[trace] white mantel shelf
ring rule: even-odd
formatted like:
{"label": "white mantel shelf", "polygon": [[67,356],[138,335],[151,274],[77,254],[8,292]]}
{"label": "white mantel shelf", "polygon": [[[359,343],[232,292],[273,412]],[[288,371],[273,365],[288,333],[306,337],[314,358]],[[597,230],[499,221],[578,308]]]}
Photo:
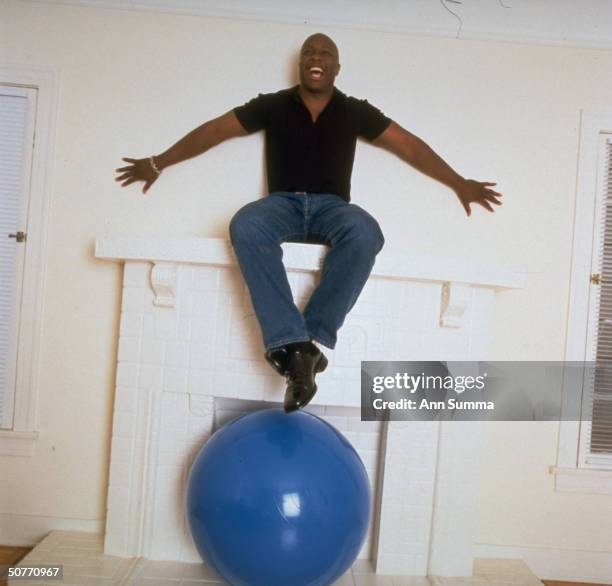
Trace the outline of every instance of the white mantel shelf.
{"label": "white mantel shelf", "polygon": [[[493,288],[499,290],[524,288],[525,276],[523,272],[475,263],[468,259],[458,259],[439,257],[414,256],[404,252],[399,252],[385,247],[378,256],[372,272],[372,277],[407,280],[460,283]],[[116,235],[103,235],[96,239],[95,254],[97,258],[121,262],[128,261],[147,261],[157,263],[172,263],[204,264],[223,267],[235,266],[236,262],[229,240],[218,238],[165,238]],[[291,271],[317,271],[321,267],[326,247],[319,245],[289,243],[283,245],[285,266]]]}

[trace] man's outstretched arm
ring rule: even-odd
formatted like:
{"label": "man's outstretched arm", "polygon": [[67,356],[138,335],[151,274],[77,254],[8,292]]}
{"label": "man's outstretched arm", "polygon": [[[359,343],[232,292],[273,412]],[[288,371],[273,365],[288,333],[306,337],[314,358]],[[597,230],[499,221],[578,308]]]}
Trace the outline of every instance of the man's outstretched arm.
{"label": "man's outstretched arm", "polygon": [[232,110],[223,115],[206,122],[186,135],[162,154],[150,158],[138,159],[125,157],[121,159],[132,164],[115,170],[121,175],[116,177],[116,181],[122,181],[122,186],[126,186],[136,181],[144,181],[143,193],[145,193],[155,181],[163,169],[169,166],[204,153],[209,149],[230,138],[247,135],[247,131],[242,126]]}
{"label": "man's outstretched arm", "polygon": [[480,182],[464,178],[457,173],[423,141],[394,122],[391,122],[387,129],[373,141],[374,145],[387,149],[418,170],[448,186],[456,193],[468,216],[471,214],[470,203],[476,203],[493,212],[491,204],[502,205],[498,199],[502,195],[489,188],[496,183],[488,182]]}

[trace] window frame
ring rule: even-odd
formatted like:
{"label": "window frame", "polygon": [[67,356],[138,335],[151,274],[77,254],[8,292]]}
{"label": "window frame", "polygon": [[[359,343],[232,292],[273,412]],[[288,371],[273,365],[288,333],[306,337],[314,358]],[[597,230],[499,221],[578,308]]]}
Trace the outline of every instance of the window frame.
{"label": "window frame", "polygon": [[[27,106],[21,140],[23,148],[22,154],[21,193],[19,198],[18,209],[14,211],[17,217],[17,222],[13,228],[9,228],[10,233],[25,229],[29,207],[31,168],[33,157],[34,136],[36,119],[37,89],[33,87],[9,85],[0,83],[0,95],[5,96],[11,96],[25,98]],[[18,286],[9,311],[7,359],[6,378],[4,382],[7,386],[0,418],[0,429],[12,429],[13,423],[18,348],[18,344],[21,306],[22,286]],[[14,253],[12,267],[11,284],[23,283],[23,275],[25,256],[27,249],[27,239],[25,244],[14,244]],[[6,234],[2,233],[0,238],[6,238]],[[6,389],[2,388],[0,394]]]}
{"label": "window frame", "polygon": [[42,337],[42,323],[47,263],[46,248],[51,190],[58,95],[57,74],[52,69],[0,64],[0,83],[11,86],[35,88],[37,92],[35,115],[34,145],[32,151],[30,197],[26,229],[27,237],[27,247],[24,261],[21,317],[18,329],[18,363],[15,382],[14,411],[12,429],[0,429],[0,455],[32,457],[38,436],[37,425],[37,411],[40,382],[40,353]]}
{"label": "window frame", "polygon": [[[588,336],[594,315],[588,311],[592,304],[592,290],[590,286],[590,278],[597,239],[595,232],[597,217],[598,167],[601,163],[600,144],[602,134],[612,134],[612,112],[599,112],[583,110],[581,116],[578,172],[574,219],[574,229],[565,357],[566,361],[585,361],[588,357],[592,342]],[[550,468],[555,477],[555,489],[561,491],[612,494],[612,463],[590,464],[586,462],[586,445],[585,436],[590,428],[588,421],[560,421],[557,465]],[[569,412],[583,412],[579,404],[582,400],[578,393],[564,392],[564,408]]]}

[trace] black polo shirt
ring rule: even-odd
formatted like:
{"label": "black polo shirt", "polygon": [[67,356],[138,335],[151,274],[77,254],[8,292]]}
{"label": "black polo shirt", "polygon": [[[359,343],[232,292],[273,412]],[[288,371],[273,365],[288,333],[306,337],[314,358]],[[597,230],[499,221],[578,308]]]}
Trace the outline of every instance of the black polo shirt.
{"label": "black polo shirt", "polygon": [[233,110],[244,129],[250,133],[265,129],[265,143],[269,192],[284,191],[335,194],[350,202],[350,183],[357,137],[362,137],[371,141],[378,137],[392,121],[380,111],[366,101],[347,96],[335,87],[330,101],[314,123],[295,86],[275,93],[262,94]]}

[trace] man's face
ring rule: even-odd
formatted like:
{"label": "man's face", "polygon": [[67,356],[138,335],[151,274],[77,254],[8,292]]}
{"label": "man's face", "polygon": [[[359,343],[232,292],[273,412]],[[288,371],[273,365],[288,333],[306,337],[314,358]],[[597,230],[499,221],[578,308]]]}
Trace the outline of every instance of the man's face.
{"label": "man's face", "polygon": [[299,66],[300,84],[312,93],[322,93],[327,92],[333,87],[335,78],[340,70],[338,51],[333,41],[327,36],[320,34],[316,34],[307,38],[301,49]]}

